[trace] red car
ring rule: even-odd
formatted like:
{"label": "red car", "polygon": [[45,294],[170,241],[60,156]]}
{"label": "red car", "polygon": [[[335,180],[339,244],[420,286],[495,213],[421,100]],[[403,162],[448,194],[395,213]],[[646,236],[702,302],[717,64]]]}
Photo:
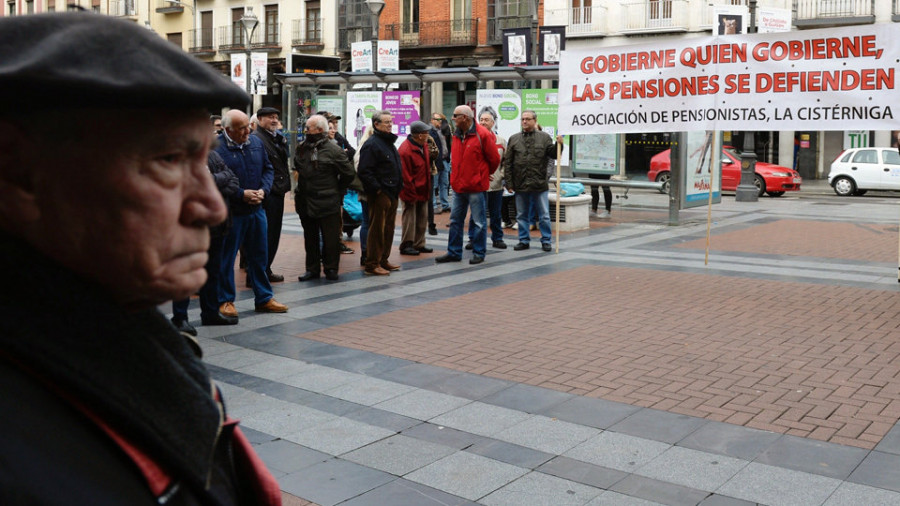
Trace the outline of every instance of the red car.
{"label": "red car", "polygon": [[[767,194],[772,197],[779,197],[787,191],[799,191],[802,183],[799,173],[789,168],[758,161],[756,161],[754,183],[757,188],[760,196]],[[735,191],[740,182],[741,174],[741,156],[732,148],[727,146],[722,149],[722,191]],[[670,177],[670,150],[666,150],[652,157],[647,180],[665,183],[660,193],[668,193]]]}

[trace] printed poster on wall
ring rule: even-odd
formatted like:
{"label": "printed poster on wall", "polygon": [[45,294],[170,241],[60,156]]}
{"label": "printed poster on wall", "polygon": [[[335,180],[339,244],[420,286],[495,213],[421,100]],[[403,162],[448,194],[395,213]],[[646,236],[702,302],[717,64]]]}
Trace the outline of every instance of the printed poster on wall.
{"label": "printed poster on wall", "polygon": [[392,113],[393,126],[391,131],[398,136],[397,145],[403,142],[409,134],[409,128],[412,123],[420,119],[420,91],[385,91],[382,96],[383,109]]}
{"label": "printed poster on wall", "polygon": [[688,132],[687,137],[687,160],[684,172],[686,184],[684,194],[685,207],[692,207],[709,202],[710,185],[713,185],[713,202],[718,203],[721,199],[721,163],[716,168],[713,174],[712,164],[721,161],[721,155],[713,156],[721,151],[717,137],[713,131],[705,132]]}
{"label": "printed poster on wall", "polygon": [[344,132],[344,125],[348,123],[345,120],[343,111],[344,101],[343,97],[337,96],[318,96],[316,106],[316,113],[321,114],[327,112],[337,116],[341,116],[342,120],[338,120],[338,132]]}
{"label": "printed poster on wall", "polygon": [[715,24],[713,32],[714,35],[728,35],[743,34],[747,32],[749,14],[749,10],[746,6],[732,5],[717,5],[708,7],[713,9],[713,19]]}
{"label": "printed poster on wall", "polygon": [[351,144],[357,149],[359,149],[360,142],[366,127],[370,125],[372,114],[376,111],[381,109],[382,105],[382,92],[376,91],[361,91],[357,92],[347,92],[347,99],[345,123],[346,131],[345,136]]}
{"label": "printed poster on wall", "polygon": [[246,56],[243,54],[231,54],[231,81],[245,91],[247,89],[246,84]]}
{"label": "printed poster on wall", "polygon": [[560,57],[561,51],[565,49],[565,36],[566,26],[542,26],[540,29],[538,59],[538,65],[558,65],[560,61]]}
{"label": "printed poster on wall", "polygon": [[483,113],[487,112],[495,116],[495,132],[507,140],[514,134],[521,131],[521,106],[522,100],[518,90],[501,89],[487,90],[480,89],[476,91],[475,117],[476,122]]}
{"label": "printed poster on wall", "polygon": [[614,175],[619,173],[618,158],[618,134],[595,134],[593,135],[581,135],[573,136],[573,151],[572,172],[578,174],[605,174]]}
{"label": "printed poster on wall", "polygon": [[792,22],[791,17],[791,11],[787,9],[783,9],[768,7],[760,7],[757,11],[757,29],[758,33],[778,33],[790,31]]}
{"label": "printed poster on wall", "polygon": [[[522,90],[522,110],[534,110],[537,116],[537,122],[543,131],[555,139],[558,131],[557,127],[558,105],[558,89],[538,89],[536,90]],[[568,166],[568,144],[569,140],[567,136],[564,141],[562,156],[563,166]]]}
{"label": "printed poster on wall", "polygon": [[267,95],[267,53],[251,53],[251,59],[252,65],[250,70],[251,86],[251,92],[255,95]]}
{"label": "printed poster on wall", "polygon": [[520,66],[531,65],[531,28],[503,29],[503,54],[504,56],[503,65],[508,66]]}
{"label": "printed poster on wall", "polygon": [[377,71],[395,71],[399,70],[399,40],[378,40]]}
{"label": "printed poster on wall", "polygon": [[351,42],[351,71],[356,72],[369,72],[374,71],[373,64],[372,45],[371,41]]}

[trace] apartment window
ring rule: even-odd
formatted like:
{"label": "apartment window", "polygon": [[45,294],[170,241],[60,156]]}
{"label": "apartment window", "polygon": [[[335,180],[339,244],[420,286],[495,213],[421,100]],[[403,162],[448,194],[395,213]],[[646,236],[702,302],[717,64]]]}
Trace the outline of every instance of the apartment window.
{"label": "apartment window", "polygon": [[306,2],[306,40],[310,42],[320,42],[322,38],[321,13],[320,2]]}
{"label": "apartment window", "polygon": [[34,14],[34,4],[33,0],[26,0],[25,5],[26,9],[25,10],[27,14]]}
{"label": "apartment window", "polygon": [[592,0],[572,0],[572,24],[591,24],[592,6]]}
{"label": "apartment window", "polygon": [[210,48],[213,46],[212,38],[213,36],[213,15],[212,11],[206,11],[200,13],[201,19],[201,28],[199,40],[199,47]]}
{"label": "apartment window", "polygon": [[55,0],[48,0],[46,3],[46,8],[47,12],[55,12]]}
{"label": "apartment window", "polygon": [[245,45],[244,32],[243,26],[240,20],[243,16],[244,12],[244,8],[232,8],[232,43],[236,45]]}
{"label": "apartment window", "polygon": [[9,3],[8,1],[8,16],[15,16],[16,12],[16,6],[14,1],[10,1]]}
{"label": "apartment window", "polygon": [[265,5],[265,40],[266,44],[276,44],[278,41],[278,5]]}
{"label": "apartment window", "polygon": [[471,0],[452,0],[453,4],[452,5],[452,19],[469,19],[471,16]]}
{"label": "apartment window", "polygon": [[183,48],[183,37],[181,31],[176,33],[168,33],[166,37],[168,41],[172,43],[180,48]]}
{"label": "apartment window", "polygon": [[531,0],[497,0],[497,15],[500,17],[524,17],[533,15],[531,11],[533,7]]}
{"label": "apartment window", "polygon": [[[405,24],[414,24],[417,26],[419,22],[419,0],[402,0],[401,22]],[[417,27],[414,31],[418,31]]]}
{"label": "apartment window", "polygon": [[672,0],[649,0],[649,20],[669,20],[672,16]]}

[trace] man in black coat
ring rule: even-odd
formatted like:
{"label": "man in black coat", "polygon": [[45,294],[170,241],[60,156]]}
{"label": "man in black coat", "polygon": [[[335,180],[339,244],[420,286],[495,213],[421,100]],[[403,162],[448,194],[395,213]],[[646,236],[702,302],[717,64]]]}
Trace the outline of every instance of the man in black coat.
{"label": "man in black coat", "polygon": [[284,207],[284,197],[291,188],[290,174],[288,167],[288,140],[278,131],[279,119],[279,111],[271,107],[263,107],[257,111],[259,126],[252,134],[258,137],[262,142],[274,170],[274,178],[271,190],[266,196],[263,202],[267,220],[267,235],[268,257],[266,272],[270,282],[280,282],[284,280],[284,275],[273,273],[272,266],[279,245],[283,219]]}

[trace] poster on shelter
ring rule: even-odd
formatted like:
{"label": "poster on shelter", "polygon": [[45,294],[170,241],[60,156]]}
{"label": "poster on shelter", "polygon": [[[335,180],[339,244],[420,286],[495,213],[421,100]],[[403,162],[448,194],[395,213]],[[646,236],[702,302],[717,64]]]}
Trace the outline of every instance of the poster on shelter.
{"label": "poster on shelter", "polygon": [[361,91],[359,92],[347,92],[347,104],[346,108],[347,116],[344,123],[346,130],[345,136],[351,144],[358,150],[365,130],[371,123],[372,114],[376,111],[382,109],[382,92],[376,91]]}
{"label": "poster on shelter", "polygon": [[900,30],[892,24],[881,23],[814,30],[663,40],[652,44],[638,44],[615,47],[589,47],[563,51],[560,68],[560,130],[567,134],[696,131],[716,130],[767,131],[889,130],[900,128],[900,87],[898,69],[892,62],[900,61]]}
{"label": "poster on shelter", "polygon": [[411,124],[420,119],[420,91],[384,91],[382,97],[382,109],[392,113],[392,117],[393,123],[392,132],[398,136],[397,143],[398,147],[409,134],[409,129]]}
{"label": "poster on shelter", "polygon": [[711,184],[714,202],[718,202],[721,197],[720,185],[721,177],[721,165],[712,166],[721,160],[721,156],[713,156],[720,151],[715,132],[711,131],[705,132],[688,132],[687,137],[687,159],[684,171],[686,186],[684,200],[688,203],[701,201],[708,202]]}
{"label": "poster on shelter", "polygon": [[474,110],[476,121],[485,113],[491,114],[495,119],[495,132],[507,140],[514,134],[521,131],[521,106],[522,100],[518,90],[501,89],[487,90],[478,89],[476,93],[476,102]]}

